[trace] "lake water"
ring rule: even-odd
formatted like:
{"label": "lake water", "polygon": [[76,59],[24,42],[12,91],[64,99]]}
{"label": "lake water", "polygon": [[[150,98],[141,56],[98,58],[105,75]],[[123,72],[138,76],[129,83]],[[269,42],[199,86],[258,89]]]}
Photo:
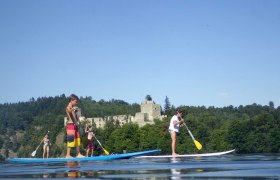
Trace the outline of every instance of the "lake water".
{"label": "lake water", "polygon": [[108,179],[145,179],[149,180],[176,179],[178,180],[183,179],[247,179],[280,179],[280,158],[279,154],[257,154],[252,155],[228,155],[213,157],[191,158],[180,158],[172,159],[168,158],[164,159],[140,159],[136,158],[119,160],[107,161],[80,162],[80,163],[75,162],[44,164],[25,164],[2,162],[0,165],[0,179],[9,178],[74,178]]}

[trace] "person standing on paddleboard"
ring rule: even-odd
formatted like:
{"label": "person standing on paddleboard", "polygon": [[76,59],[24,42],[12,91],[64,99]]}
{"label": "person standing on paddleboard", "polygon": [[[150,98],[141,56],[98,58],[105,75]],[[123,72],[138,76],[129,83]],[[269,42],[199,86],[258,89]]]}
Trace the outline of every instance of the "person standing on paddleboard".
{"label": "person standing on paddleboard", "polygon": [[69,97],[69,101],[67,107],[66,106],[67,123],[66,127],[67,137],[67,151],[66,158],[72,158],[72,156],[70,154],[71,148],[76,147],[76,157],[84,157],[80,152],[80,136],[78,126],[77,126],[80,122],[78,118],[76,113],[78,109],[78,107],[77,107],[79,99],[75,94],[71,94]]}
{"label": "person standing on paddleboard", "polygon": [[179,117],[183,116],[182,115],[182,110],[178,109],[177,110],[176,115],[173,116],[170,121],[169,130],[171,137],[172,156],[176,156],[177,155],[176,152],[176,143],[177,135],[179,132],[179,128],[182,123],[184,123],[183,119],[179,120]]}
{"label": "person standing on paddleboard", "polygon": [[[95,135],[94,135],[93,131],[93,127],[91,126],[87,127],[87,123],[86,126],[86,128],[85,133],[86,131],[88,141],[87,146],[86,157],[89,157],[93,156],[94,147],[94,143],[93,139]],[[89,151],[91,151],[91,155],[89,156]]]}
{"label": "person standing on paddleboard", "polygon": [[43,140],[44,143],[43,148],[43,158],[45,158],[45,154],[47,159],[49,156],[49,150],[50,142],[48,134],[46,134]]}

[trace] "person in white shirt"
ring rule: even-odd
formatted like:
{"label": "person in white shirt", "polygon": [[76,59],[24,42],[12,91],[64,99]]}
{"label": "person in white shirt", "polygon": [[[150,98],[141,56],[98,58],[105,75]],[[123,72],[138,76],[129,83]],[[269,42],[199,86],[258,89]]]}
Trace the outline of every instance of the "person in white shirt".
{"label": "person in white shirt", "polygon": [[179,128],[182,123],[184,123],[183,119],[179,120],[179,117],[183,116],[182,115],[182,110],[178,109],[176,115],[173,116],[170,121],[169,130],[171,137],[172,156],[176,156],[177,155],[175,149],[176,151],[176,143],[177,133],[179,133]]}

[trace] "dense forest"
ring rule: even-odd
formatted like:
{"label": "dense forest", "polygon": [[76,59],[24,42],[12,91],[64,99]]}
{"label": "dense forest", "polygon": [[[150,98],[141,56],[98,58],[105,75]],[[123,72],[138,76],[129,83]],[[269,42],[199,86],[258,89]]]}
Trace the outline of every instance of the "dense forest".
{"label": "dense forest", "polygon": [[[267,106],[264,106],[255,104],[244,106],[235,107],[231,106],[221,108],[211,107],[207,107],[181,106],[185,114],[184,119],[195,137],[203,146],[202,150],[198,151],[195,147],[192,140],[184,127],[181,127],[177,145],[177,153],[182,154],[186,153],[213,152],[227,150],[235,148],[237,153],[280,153],[280,107],[274,107],[273,102],[269,102]],[[0,137],[1,161],[9,156],[30,157],[31,152],[38,146],[44,135],[48,130],[51,143],[50,157],[63,157],[66,152],[64,120],[65,114],[65,108],[67,104],[67,97],[64,95],[53,97],[42,97],[37,99],[31,98],[28,102],[10,103],[0,104]],[[150,124],[140,127],[136,124],[132,123],[127,123],[121,127],[118,122],[111,121],[107,121],[104,129],[95,129],[95,134],[106,149],[111,153],[122,153],[124,149],[128,152],[151,149],[161,149],[162,154],[171,154],[170,139],[168,128],[170,119],[176,112],[175,107],[171,106],[167,98],[162,113],[167,116],[162,120],[155,120],[154,124]],[[89,97],[80,97],[79,107],[82,109],[82,115],[86,117],[102,117],[114,115],[135,115],[136,112],[140,112],[140,104],[130,104],[122,100],[96,101]],[[95,155],[102,154],[102,149],[95,142],[96,146]],[[41,157],[42,151],[40,147],[36,156]],[[85,152],[84,147],[81,152]]]}

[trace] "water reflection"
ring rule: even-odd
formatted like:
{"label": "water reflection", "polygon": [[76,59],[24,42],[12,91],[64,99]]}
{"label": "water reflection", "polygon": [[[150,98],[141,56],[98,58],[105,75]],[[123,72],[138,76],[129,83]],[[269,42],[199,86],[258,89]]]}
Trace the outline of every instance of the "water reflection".
{"label": "water reflection", "polygon": [[45,173],[44,175],[43,173],[43,178],[51,178],[50,174]]}
{"label": "water reflection", "polygon": [[74,178],[87,177],[85,178],[94,177],[96,175],[95,171],[90,169],[90,167],[88,170],[88,164],[86,164],[86,163],[81,166],[81,163],[79,162],[67,162],[66,166],[66,170],[65,177]]}
{"label": "water reflection", "polygon": [[[171,168],[171,176],[172,174],[171,179],[177,180],[181,180],[181,175],[180,177],[181,173],[181,169],[173,168]],[[176,163],[180,162],[180,158],[173,157],[172,159],[171,157],[171,163],[174,164],[178,164]],[[177,166],[173,166],[171,167],[175,167]]]}
{"label": "water reflection", "polygon": [[85,177],[92,177],[96,174],[92,171],[89,171],[85,173]]}
{"label": "water reflection", "polygon": [[179,157],[174,157],[170,159],[171,166],[172,165],[170,170],[171,172],[171,179],[178,180],[184,179],[184,177],[189,176],[193,175],[191,174],[195,174],[197,175],[203,173],[204,173],[204,169],[199,167],[200,165],[196,166],[198,165],[193,166],[193,164],[195,164],[200,163],[196,160],[198,159],[190,159]]}
{"label": "water reflection", "polygon": [[259,155],[239,155],[214,157],[190,158],[140,159],[134,159],[98,162],[79,162],[57,163],[39,163],[29,164],[7,163],[0,163],[0,179],[7,178],[17,178],[21,179],[26,178],[35,178],[39,179],[48,178],[80,178],[103,179],[168,179],[180,180],[183,179],[251,179],[280,179],[280,163],[279,154],[271,156]]}
{"label": "water reflection", "polygon": [[79,170],[79,162],[67,162],[67,166],[69,170],[67,172],[67,176],[71,178],[77,178],[81,177],[81,174]]}

